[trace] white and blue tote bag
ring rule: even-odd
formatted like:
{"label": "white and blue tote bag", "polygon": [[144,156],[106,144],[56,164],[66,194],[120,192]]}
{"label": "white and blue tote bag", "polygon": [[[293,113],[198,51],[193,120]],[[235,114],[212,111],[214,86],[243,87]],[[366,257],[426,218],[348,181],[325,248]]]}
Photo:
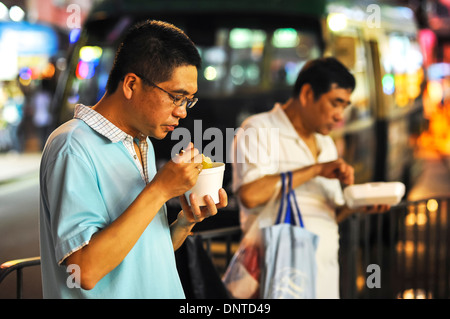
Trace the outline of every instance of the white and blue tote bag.
{"label": "white and blue tote bag", "polygon": [[261,298],[268,299],[313,299],[316,295],[316,277],[317,271],[315,255],[318,242],[318,236],[304,228],[301,213],[292,186],[292,173],[281,173],[282,183],[282,190],[279,211],[274,225],[262,229],[262,242],[265,251],[261,276],[260,292]]}

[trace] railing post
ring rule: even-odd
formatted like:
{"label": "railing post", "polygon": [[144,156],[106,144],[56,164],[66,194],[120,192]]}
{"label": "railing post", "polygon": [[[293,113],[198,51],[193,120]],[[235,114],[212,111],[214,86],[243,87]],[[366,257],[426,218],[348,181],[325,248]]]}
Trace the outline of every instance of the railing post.
{"label": "railing post", "polygon": [[23,277],[22,268],[18,268],[16,271],[17,278],[16,276],[17,284],[16,288],[17,292],[17,299],[22,299],[23,295],[22,293],[23,281]]}
{"label": "railing post", "polygon": [[447,241],[445,253],[445,279],[444,277],[445,283],[445,293],[444,297],[449,299],[449,287],[450,281],[449,283],[450,277],[449,278],[450,269],[450,213],[449,200],[447,199],[441,201],[441,206],[443,202],[445,205],[446,217],[447,225],[446,229]]}

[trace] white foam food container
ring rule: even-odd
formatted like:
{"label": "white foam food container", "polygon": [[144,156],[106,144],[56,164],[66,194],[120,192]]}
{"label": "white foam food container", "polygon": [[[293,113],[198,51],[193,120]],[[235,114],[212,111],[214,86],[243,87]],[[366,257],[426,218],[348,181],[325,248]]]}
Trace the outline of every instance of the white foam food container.
{"label": "white foam food container", "polygon": [[344,190],[344,196],[346,203],[349,208],[355,208],[365,206],[386,204],[393,206],[398,204],[401,200],[405,193],[405,185],[400,182],[374,182],[370,183],[359,184],[347,186]]}
{"label": "white foam food container", "polygon": [[189,205],[190,205],[189,197],[191,193],[195,193],[199,206],[206,206],[206,202],[204,200],[204,195],[210,195],[216,204],[219,203],[219,191],[222,186],[225,167],[225,163],[214,162],[212,163],[213,167],[212,168],[204,169],[200,172],[199,176],[195,185],[192,189],[185,193],[185,196]]}

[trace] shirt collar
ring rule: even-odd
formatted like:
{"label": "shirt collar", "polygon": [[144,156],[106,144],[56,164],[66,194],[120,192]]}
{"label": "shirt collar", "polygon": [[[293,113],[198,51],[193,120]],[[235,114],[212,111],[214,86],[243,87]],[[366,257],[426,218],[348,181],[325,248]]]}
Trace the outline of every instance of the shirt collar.
{"label": "shirt collar", "polygon": [[130,137],[132,137],[120,129],[99,113],[89,107],[82,104],[78,104],[75,108],[74,117],[75,118],[82,120],[95,131],[109,139],[113,143],[119,142],[124,140]]}
{"label": "shirt collar", "polygon": [[[298,133],[289,118],[286,114],[280,103],[276,103],[274,107],[271,111],[276,119],[278,125],[287,129],[281,129],[279,134],[284,136],[288,138],[299,140],[303,148],[309,149],[303,139]],[[317,147],[319,148],[319,154],[321,154],[322,146],[320,142],[322,134],[318,133],[314,133],[315,138],[317,143]]]}
{"label": "shirt collar", "polygon": [[274,107],[270,112],[273,114],[274,118],[277,122],[275,127],[283,127],[287,129],[280,130],[280,134],[292,138],[296,139],[300,138],[292,123],[286,114],[282,107],[282,103],[276,103]]}

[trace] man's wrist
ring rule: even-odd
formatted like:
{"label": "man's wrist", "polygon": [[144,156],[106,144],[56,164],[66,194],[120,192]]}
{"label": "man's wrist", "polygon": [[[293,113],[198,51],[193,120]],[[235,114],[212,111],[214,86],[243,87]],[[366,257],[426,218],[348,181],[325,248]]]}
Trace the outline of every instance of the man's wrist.
{"label": "man's wrist", "polygon": [[194,221],[189,221],[185,218],[181,217],[177,217],[176,223],[178,227],[179,227],[186,230],[189,233],[196,224],[196,222]]}
{"label": "man's wrist", "polygon": [[322,171],[322,164],[320,163],[318,163],[313,165],[313,173],[314,177],[320,176]]}

